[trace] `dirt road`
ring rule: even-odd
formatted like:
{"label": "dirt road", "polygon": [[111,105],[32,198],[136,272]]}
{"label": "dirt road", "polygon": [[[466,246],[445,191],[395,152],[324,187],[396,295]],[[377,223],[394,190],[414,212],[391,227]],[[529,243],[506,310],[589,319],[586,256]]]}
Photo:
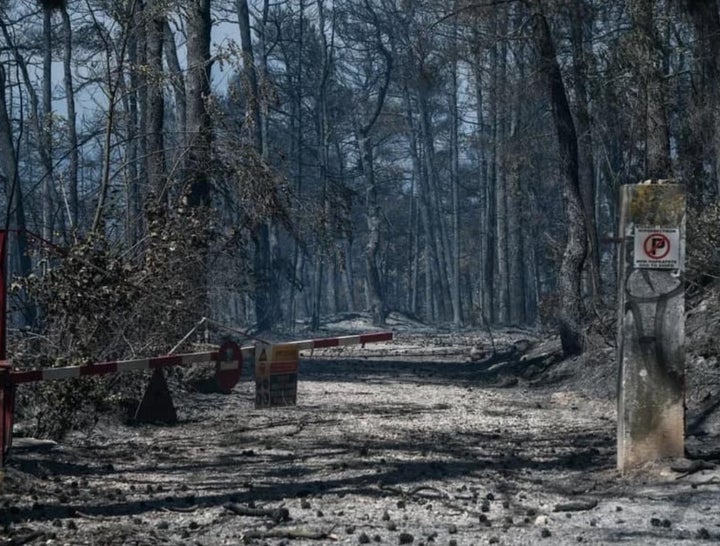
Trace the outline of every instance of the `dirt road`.
{"label": "dirt road", "polygon": [[16,450],[0,498],[0,544],[140,545],[151,544],[426,544],[693,544],[720,539],[720,473],[709,469],[685,475],[659,469],[649,477],[620,477],[615,470],[615,404],[549,382],[499,381],[471,363],[348,359],[302,360],[298,407],[260,411],[253,409],[253,384],[248,379],[239,384],[232,395],[182,393],[176,403],[182,424],[172,427],[98,425],[89,435],[74,435],[65,444]]}

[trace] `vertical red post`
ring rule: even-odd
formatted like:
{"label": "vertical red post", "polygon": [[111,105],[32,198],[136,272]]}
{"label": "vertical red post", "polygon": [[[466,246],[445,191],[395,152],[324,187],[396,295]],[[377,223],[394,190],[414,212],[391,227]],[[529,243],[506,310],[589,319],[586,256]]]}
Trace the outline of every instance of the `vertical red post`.
{"label": "vertical red post", "polygon": [[11,366],[8,362],[0,362],[0,468],[4,467],[11,445],[13,424],[14,402],[14,386],[10,382],[9,374]]}
{"label": "vertical red post", "polygon": [[6,279],[7,231],[0,229],[0,467],[4,466],[11,444],[13,423],[14,403],[14,387],[11,383],[9,375],[11,366],[7,361],[6,346],[7,348],[6,305],[7,294],[6,290],[7,284]]}

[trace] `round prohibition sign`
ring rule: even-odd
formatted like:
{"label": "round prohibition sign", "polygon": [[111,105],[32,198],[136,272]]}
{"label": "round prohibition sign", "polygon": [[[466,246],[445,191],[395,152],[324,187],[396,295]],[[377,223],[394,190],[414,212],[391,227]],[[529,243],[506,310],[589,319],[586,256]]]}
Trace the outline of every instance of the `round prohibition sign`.
{"label": "round prohibition sign", "polygon": [[646,255],[649,258],[653,260],[660,260],[666,257],[670,253],[671,245],[669,238],[664,233],[652,233],[646,237],[643,243],[643,248]]}

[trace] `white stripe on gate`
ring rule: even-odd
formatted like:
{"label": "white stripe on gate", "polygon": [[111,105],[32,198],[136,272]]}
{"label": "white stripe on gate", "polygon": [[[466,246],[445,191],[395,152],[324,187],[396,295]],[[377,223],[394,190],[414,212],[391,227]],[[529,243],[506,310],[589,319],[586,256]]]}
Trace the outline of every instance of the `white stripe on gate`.
{"label": "white stripe on gate", "polygon": [[149,368],[149,359],[142,359],[144,360],[127,361],[121,362],[117,362],[117,371],[134,371],[145,370]]}
{"label": "white stripe on gate", "polygon": [[42,380],[59,380],[63,379],[76,378],[80,377],[80,367],[64,367],[62,368],[50,368],[43,370]]}
{"label": "white stripe on gate", "polygon": [[360,344],[361,336],[357,335],[352,335],[350,336],[343,336],[338,338],[338,346],[347,346],[351,345]]}
{"label": "white stripe on gate", "polygon": [[212,361],[212,353],[196,353],[190,354],[182,355],[182,365],[197,363],[204,363]]}

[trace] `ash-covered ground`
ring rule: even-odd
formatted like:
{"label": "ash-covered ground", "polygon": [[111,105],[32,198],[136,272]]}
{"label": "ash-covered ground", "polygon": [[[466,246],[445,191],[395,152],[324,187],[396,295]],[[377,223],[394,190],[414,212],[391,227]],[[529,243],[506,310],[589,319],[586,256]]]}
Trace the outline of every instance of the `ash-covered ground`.
{"label": "ash-covered ground", "polygon": [[[297,407],[254,410],[254,385],[247,373],[231,395],[190,393],[171,382],[180,421],[175,427],[129,426],[103,420],[91,430],[73,434],[60,444],[19,439],[0,491],[0,544],[137,545],[164,544],[218,545],[243,543],[276,545],[363,544],[463,545],[480,544],[695,544],[720,540],[720,472],[714,468],[717,455],[717,348],[705,339],[716,334],[717,324],[709,320],[713,303],[691,315],[688,327],[691,350],[688,360],[688,460],[665,462],[636,474],[622,476],[615,470],[615,361],[612,347],[599,339],[585,356],[566,362],[554,358],[558,341],[535,332],[511,329],[489,335],[483,331],[444,332],[392,315],[390,325],[397,333],[392,343],[320,351],[302,356]],[[369,329],[363,316],[346,316],[318,335],[350,333]],[[491,355],[505,351],[506,359],[493,359]]]}

